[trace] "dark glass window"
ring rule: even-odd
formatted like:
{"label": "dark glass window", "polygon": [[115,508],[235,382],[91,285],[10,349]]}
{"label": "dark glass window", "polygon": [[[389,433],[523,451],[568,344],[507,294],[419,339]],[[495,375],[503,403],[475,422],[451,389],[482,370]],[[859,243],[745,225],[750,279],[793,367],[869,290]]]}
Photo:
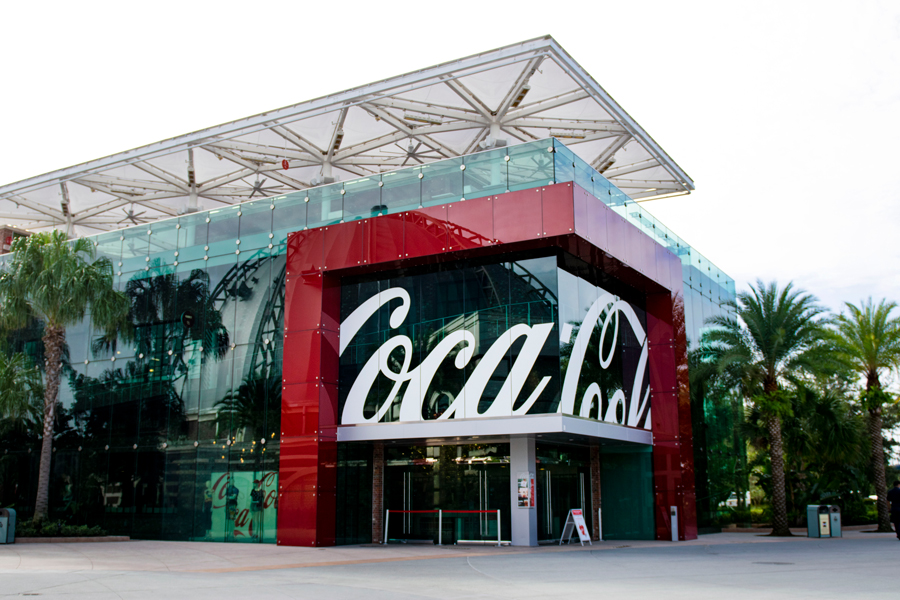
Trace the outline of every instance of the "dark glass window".
{"label": "dark glass window", "polygon": [[[342,356],[339,393],[341,412],[353,386],[366,364],[382,356],[394,374],[393,379],[381,372],[374,378],[362,408],[363,418],[370,419],[383,412],[382,421],[470,417],[472,409],[483,415],[490,409],[506,414],[521,409],[530,412],[552,412],[557,406],[559,371],[557,312],[557,258],[552,256],[509,262],[444,265],[435,270],[405,274],[378,280],[347,281],[342,287],[342,319],[346,320],[352,311],[377,293],[400,288],[410,296],[408,317],[395,329],[390,327],[391,314],[401,303],[399,297],[384,305],[365,322]],[[514,381],[510,372],[525,344],[523,336],[513,342],[506,332],[517,324],[526,326],[547,325],[552,327],[525,381]],[[423,402],[404,418],[400,401],[412,388]],[[387,404],[396,385],[395,380],[404,380],[403,364],[408,375],[393,403]],[[464,393],[479,395],[479,402],[463,401]],[[531,410],[521,406],[534,395]],[[443,352],[443,360],[430,366]],[[472,353],[468,359],[459,354]]]}

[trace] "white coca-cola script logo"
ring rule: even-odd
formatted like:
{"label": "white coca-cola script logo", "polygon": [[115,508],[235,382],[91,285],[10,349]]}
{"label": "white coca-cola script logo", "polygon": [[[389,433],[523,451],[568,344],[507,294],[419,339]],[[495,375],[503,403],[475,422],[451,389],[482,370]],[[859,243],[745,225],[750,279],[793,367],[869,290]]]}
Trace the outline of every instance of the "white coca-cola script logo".
{"label": "white coca-cola script logo", "polygon": [[[453,362],[456,369],[463,370],[475,355],[476,339],[472,332],[463,329],[448,333],[415,368],[411,368],[413,341],[402,334],[390,338],[367,360],[350,389],[341,414],[341,424],[378,423],[398,400],[401,389],[406,386],[399,403],[399,421],[421,421],[424,403],[438,369],[454,350],[458,350]],[[531,326],[523,324],[515,325],[499,336],[483,356],[459,392],[437,419],[517,416],[527,414],[553,377],[544,376],[525,400],[519,404],[518,398],[553,327],[551,322]],[[575,396],[591,333],[600,325],[601,331],[599,364],[603,370],[609,366],[616,348],[620,314],[625,316],[642,348],[634,381],[632,397],[627,404],[623,390],[615,390],[602,420],[617,423],[617,406],[622,404],[623,424],[636,427],[644,414],[649,412],[649,389],[642,395],[647,359],[646,335],[638,317],[630,305],[606,293],[590,307],[575,339],[563,384],[559,413],[574,414]],[[389,324],[392,330],[400,327],[407,317],[411,304],[409,293],[404,288],[390,288],[366,300],[340,324],[340,351],[342,355],[361,328],[381,307],[398,298],[401,304],[390,312]],[[490,379],[515,342],[524,336],[524,341],[500,390],[484,412],[479,412],[479,404]],[[394,383],[374,414],[366,418],[364,409],[367,398],[380,373]],[[601,394],[599,383],[591,382],[582,399],[578,416],[588,417],[594,404],[600,404]],[[389,359],[397,348],[403,348],[402,364],[392,366]],[[603,355],[603,348],[610,348],[607,355]],[[611,335],[611,344],[605,340]]]}

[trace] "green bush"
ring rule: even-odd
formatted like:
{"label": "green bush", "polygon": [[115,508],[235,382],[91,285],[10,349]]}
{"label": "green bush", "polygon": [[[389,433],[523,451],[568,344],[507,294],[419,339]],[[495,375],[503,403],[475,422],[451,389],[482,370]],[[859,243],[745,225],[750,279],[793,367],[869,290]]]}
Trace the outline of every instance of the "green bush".
{"label": "green bush", "polygon": [[107,535],[107,532],[98,526],[90,527],[83,525],[69,525],[61,521],[52,522],[46,521],[37,526],[30,520],[27,520],[17,524],[16,531],[16,537],[94,537]]}

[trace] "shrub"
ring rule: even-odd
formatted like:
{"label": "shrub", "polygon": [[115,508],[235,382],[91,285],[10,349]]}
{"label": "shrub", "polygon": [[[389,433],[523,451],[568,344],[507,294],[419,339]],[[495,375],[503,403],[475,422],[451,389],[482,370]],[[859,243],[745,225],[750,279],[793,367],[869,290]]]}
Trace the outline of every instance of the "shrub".
{"label": "shrub", "polygon": [[69,525],[61,521],[52,522],[46,521],[37,526],[30,519],[17,524],[16,533],[17,537],[94,537],[107,535],[107,532],[98,526],[91,527],[84,525]]}

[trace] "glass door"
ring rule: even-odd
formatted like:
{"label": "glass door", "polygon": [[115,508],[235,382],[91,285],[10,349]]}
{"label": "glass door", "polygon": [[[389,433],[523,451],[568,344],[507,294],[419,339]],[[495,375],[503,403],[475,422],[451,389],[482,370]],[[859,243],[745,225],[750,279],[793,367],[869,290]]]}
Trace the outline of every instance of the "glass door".
{"label": "glass door", "polygon": [[388,540],[421,541],[438,539],[438,509],[443,511],[442,543],[450,544],[460,541],[497,541],[497,509],[501,511],[501,539],[510,540],[510,490],[508,444],[483,444],[482,445],[424,446],[387,447],[384,486],[384,508],[391,511],[388,521]]}
{"label": "glass door", "polygon": [[388,519],[388,534],[390,539],[409,541],[429,541],[436,540],[436,528],[437,514],[429,512],[409,512],[413,511],[430,511],[436,509],[433,505],[434,489],[431,465],[404,465],[390,466],[385,469],[385,509],[392,511]]}
{"label": "glass door", "polygon": [[582,509],[588,528],[592,526],[593,510],[591,505],[589,457],[584,449],[577,448],[549,447],[538,446],[537,490],[538,532],[538,540],[542,542],[559,541],[570,509]]}
{"label": "glass door", "polygon": [[[458,506],[447,506],[447,510],[469,510],[490,512],[464,513],[446,513],[444,520],[453,519],[453,534],[458,542],[496,542],[498,521],[496,511],[501,510],[501,521],[505,520],[503,514],[509,511],[509,467],[505,464],[481,464],[467,464],[459,473],[460,492]],[[501,531],[505,531],[501,523]]]}

